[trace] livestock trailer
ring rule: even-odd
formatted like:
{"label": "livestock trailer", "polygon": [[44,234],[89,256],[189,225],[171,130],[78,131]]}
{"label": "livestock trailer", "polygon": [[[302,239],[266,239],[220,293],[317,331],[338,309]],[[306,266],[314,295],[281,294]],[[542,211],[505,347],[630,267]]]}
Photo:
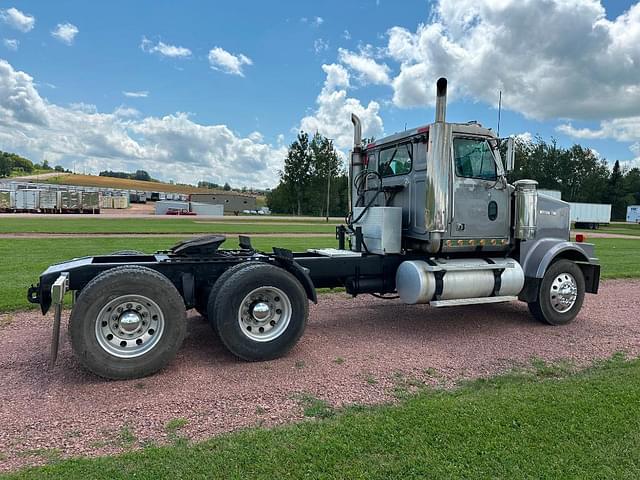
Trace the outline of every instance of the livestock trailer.
{"label": "livestock trailer", "polygon": [[35,212],[39,210],[40,206],[40,195],[41,191],[37,189],[20,189],[15,192],[15,207],[17,211],[28,212]]}
{"label": "livestock trailer", "polygon": [[0,212],[9,212],[15,210],[15,191],[11,190],[2,190],[0,193]]}
{"label": "livestock trailer", "polygon": [[43,212],[50,213],[58,213],[61,209],[61,192],[54,190],[43,190],[40,194],[40,208]]}

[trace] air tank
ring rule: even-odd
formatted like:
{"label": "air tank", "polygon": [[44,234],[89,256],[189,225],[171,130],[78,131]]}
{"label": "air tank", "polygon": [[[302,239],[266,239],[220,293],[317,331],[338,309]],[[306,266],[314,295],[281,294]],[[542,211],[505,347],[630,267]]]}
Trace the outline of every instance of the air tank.
{"label": "air tank", "polygon": [[[399,267],[396,274],[396,289],[402,301],[408,304],[428,303],[432,300],[445,300],[487,297],[492,296],[495,290],[496,296],[509,296],[518,295],[524,286],[524,273],[518,262],[510,258],[494,258],[490,259],[456,259],[441,261],[434,266],[424,261],[405,261]],[[436,275],[442,276],[442,291],[437,295],[438,283]],[[500,275],[494,275],[496,267],[504,269]]]}

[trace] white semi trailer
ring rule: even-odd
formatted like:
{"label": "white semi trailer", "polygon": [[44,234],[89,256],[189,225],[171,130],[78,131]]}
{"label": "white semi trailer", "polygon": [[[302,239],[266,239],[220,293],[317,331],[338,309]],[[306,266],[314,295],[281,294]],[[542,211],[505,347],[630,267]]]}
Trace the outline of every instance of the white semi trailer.
{"label": "white semi trailer", "polygon": [[611,220],[611,204],[580,203],[569,203],[570,209],[570,221],[575,224],[575,228],[597,229],[601,224],[609,224]]}

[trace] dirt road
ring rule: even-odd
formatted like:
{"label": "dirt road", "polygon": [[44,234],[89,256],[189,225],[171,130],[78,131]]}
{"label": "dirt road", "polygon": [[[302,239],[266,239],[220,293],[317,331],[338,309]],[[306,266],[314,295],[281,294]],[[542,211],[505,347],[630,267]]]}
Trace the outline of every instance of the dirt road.
{"label": "dirt road", "polygon": [[301,393],[325,399],[335,406],[353,403],[369,404],[393,400],[392,389],[407,386],[406,378],[432,384],[494,374],[538,358],[552,360],[567,358],[581,365],[622,350],[633,356],[640,355],[639,280],[604,282],[598,296],[587,295],[585,306],[575,322],[565,327],[548,327],[537,322],[529,315],[526,305],[520,303],[440,309],[423,306],[409,306],[365,296],[352,300],[343,294],[321,295],[320,304],[311,308],[309,325],[303,338],[286,358],[262,363],[242,363],[227,353],[204,321],[197,315],[190,316],[188,337],[176,360],[167,369],[147,379],[115,382],[102,380],[82,370],[72,356],[65,336],[57,366],[53,372],[46,371],[52,318],[32,311],[0,316],[0,471],[42,462],[59,454],[66,456],[109,454],[150,443],[167,441],[166,422],[182,418],[189,423],[178,432],[194,441],[247,426],[277,424],[302,418]]}

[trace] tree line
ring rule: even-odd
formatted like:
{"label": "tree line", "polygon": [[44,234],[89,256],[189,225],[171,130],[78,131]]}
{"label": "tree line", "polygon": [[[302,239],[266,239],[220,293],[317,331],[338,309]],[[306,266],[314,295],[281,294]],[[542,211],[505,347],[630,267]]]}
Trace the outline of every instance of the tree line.
{"label": "tree line", "polygon": [[[612,205],[612,220],[624,220],[626,216],[626,206],[640,203],[640,168],[622,169],[618,160],[612,168],[592,150],[577,144],[567,148],[560,147],[554,139],[546,143],[540,136],[530,140],[518,138],[515,143],[515,168],[508,176],[510,182],[525,178],[537,180],[541,189],[560,190],[563,200],[571,202],[604,203]],[[283,168],[279,173],[279,185],[267,195],[267,204],[274,213],[322,216],[326,214],[326,197],[328,176],[330,183],[329,214],[333,216],[346,215],[348,207],[348,179],[344,168],[331,140],[317,133],[312,138],[305,132],[300,132],[295,141],[290,144]]]}
{"label": "tree line", "polygon": [[640,203],[640,168],[622,169],[619,161],[615,161],[611,170],[606,160],[600,158],[590,149],[577,144],[567,148],[559,147],[554,139],[546,143],[541,137],[530,140],[518,139],[515,143],[515,170],[508,175],[510,181],[526,178],[537,180],[541,189],[560,190],[563,200],[570,202],[603,203],[612,205],[612,220],[622,220],[626,219],[626,206]]}
{"label": "tree line", "polygon": [[40,164],[31,162],[32,161],[14,153],[0,151],[0,178],[4,177],[8,177],[13,174],[24,175],[30,174],[36,171],[52,171],[65,172],[66,170],[62,166],[58,165],[51,167],[46,159]]}

